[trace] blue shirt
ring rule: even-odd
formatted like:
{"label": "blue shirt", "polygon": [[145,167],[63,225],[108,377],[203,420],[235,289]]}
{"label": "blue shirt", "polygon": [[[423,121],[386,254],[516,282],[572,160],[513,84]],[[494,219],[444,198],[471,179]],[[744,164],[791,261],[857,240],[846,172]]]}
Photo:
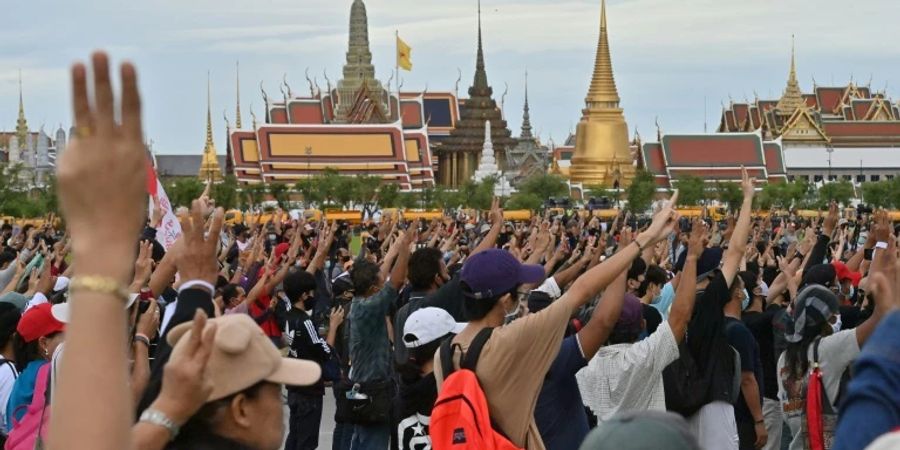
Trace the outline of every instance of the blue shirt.
{"label": "blue shirt", "polygon": [[894,311],[882,319],[881,323],[865,344],[854,366],[854,377],[848,387],[846,398],[842,405],[833,450],[863,449],[881,435],[900,426],[900,349],[900,311]]}
{"label": "blue shirt", "polygon": [[668,319],[670,309],[675,297],[675,290],[670,281],[663,286],[661,290],[660,296],[650,304],[660,312],[663,321],[667,321]]}
{"label": "blue shirt", "polygon": [[391,345],[388,336],[385,318],[389,312],[391,305],[398,299],[398,292],[391,283],[386,283],[382,289],[371,297],[365,298],[358,297],[353,299],[349,316],[350,332],[350,342],[351,380],[355,382],[364,382],[384,380],[389,379],[392,375]]}
{"label": "blue shirt", "polygon": [[6,406],[6,430],[12,430],[14,420],[20,420],[25,414],[27,410],[27,406],[31,404],[36,382],[37,375],[39,370],[43,365],[49,363],[46,360],[40,359],[29,363],[16,380]]}
{"label": "blue shirt", "polygon": [[582,353],[575,334],[564,339],[559,352],[547,374],[536,404],[534,415],[541,437],[547,450],[562,450],[577,449],[589,431],[588,420],[575,374],[588,364]]}

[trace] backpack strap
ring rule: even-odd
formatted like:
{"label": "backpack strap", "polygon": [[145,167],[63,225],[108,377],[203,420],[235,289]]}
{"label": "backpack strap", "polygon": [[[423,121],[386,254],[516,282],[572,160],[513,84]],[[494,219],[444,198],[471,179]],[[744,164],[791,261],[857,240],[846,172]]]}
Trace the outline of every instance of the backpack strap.
{"label": "backpack strap", "polygon": [[453,349],[452,338],[448,338],[441,343],[439,355],[443,374],[443,379],[446,380],[454,371],[452,356],[453,354]]}
{"label": "backpack strap", "polygon": [[468,369],[475,373],[476,369],[477,363],[484,346],[492,335],[493,329],[489,327],[481,330],[472,341],[461,363],[461,368]]}
{"label": "backpack strap", "polygon": [[813,345],[813,363],[817,366],[818,366],[819,360],[819,353],[818,355],[819,343],[821,342],[821,338],[816,338]]}

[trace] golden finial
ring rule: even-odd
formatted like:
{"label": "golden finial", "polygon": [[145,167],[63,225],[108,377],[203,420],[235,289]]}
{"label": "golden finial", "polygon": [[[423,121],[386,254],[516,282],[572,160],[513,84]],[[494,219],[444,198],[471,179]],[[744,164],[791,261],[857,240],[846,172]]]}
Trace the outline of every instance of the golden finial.
{"label": "golden finial", "polygon": [[601,8],[600,31],[595,61],[595,65],[591,83],[586,100],[587,105],[589,109],[594,107],[609,108],[618,108],[620,100],[615,83],[609,48],[609,42],[607,33],[606,10],[605,0],[601,0]]}
{"label": "golden finial", "polygon": [[236,85],[237,83],[236,90],[237,99],[236,108],[236,118],[235,125],[236,129],[241,129],[242,127],[241,111],[240,106],[240,90],[239,67],[239,61],[236,61]]}
{"label": "golden finial", "polygon": [[207,115],[206,140],[201,161],[198,177],[201,179],[215,182],[221,179],[221,172],[218,163],[216,150],[214,144],[212,131],[211,108],[211,98],[210,75],[208,70],[207,79]]}
{"label": "golden finial", "polygon": [[211,148],[214,148],[214,144],[212,131],[211,110],[211,97],[210,78],[210,74],[208,70],[207,89],[207,119],[206,136],[205,151]]}
{"label": "golden finial", "polygon": [[797,80],[795,58],[795,51],[794,36],[792,35],[791,61],[788,81],[784,92],[776,107],[782,114],[791,114],[799,107],[805,104],[799,84]]}
{"label": "golden finial", "polygon": [[24,109],[23,94],[21,68],[19,70],[18,74],[19,88],[19,96],[18,115],[16,127],[16,135],[20,146],[24,146],[28,131],[28,127]]}
{"label": "golden finial", "polygon": [[255,131],[257,127],[257,121],[256,116],[253,110],[253,106],[251,102],[250,107],[250,114],[252,122],[251,125],[252,125],[252,129]]}

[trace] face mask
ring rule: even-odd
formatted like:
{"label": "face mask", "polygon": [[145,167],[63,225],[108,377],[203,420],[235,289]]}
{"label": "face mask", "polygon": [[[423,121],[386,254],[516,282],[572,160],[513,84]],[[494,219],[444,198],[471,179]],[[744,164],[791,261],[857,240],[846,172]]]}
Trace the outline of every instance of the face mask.
{"label": "face mask", "polygon": [[855,291],[855,287],[851,285],[848,292],[845,296],[847,299],[851,299],[854,297]]}
{"label": "face mask", "polygon": [[750,303],[750,297],[746,290],[747,289],[742,289],[743,297],[741,309],[742,311],[746,310]]}
{"label": "face mask", "polygon": [[836,318],[836,322],[830,326],[832,326],[833,333],[838,333],[841,329],[842,323],[840,314],[836,314],[835,316]]}
{"label": "face mask", "polygon": [[519,317],[522,306],[522,302],[516,301],[516,305],[512,311],[506,312],[504,319],[504,324],[508,324],[510,323]]}

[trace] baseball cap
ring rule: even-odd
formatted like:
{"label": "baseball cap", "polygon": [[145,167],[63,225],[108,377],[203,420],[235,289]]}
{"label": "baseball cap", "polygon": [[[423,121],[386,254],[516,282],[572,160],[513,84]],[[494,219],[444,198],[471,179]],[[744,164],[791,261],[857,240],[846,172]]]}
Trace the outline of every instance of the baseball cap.
{"label": "baseball cap", "polygon": [[835,270],[836,275],[839,281],[850,280],[853,286],[858,286],[860,281],[862,277],[862,273],[851,271],[843,262],[835,261],[831,263]]}
{"label": "baseball cap", "polygon": [[[283,358],[278,350],[250,316],[243,314],[231,314],[208,320],[206,326],[217,325],[206,373],[212,378],[213,389],[206,401],[211,402],[242,391],[262,381],[297,386],[307,386],[318,382],[322,371],[317,363],[301,359]],[[186,322],[175,327],[167,334],[167,341],[173,348],[171,357],[176,358],[179,354],[187,352],[194,322]]]}
{"label": "baseball cap", "polygon": [[17,326],[16,330],[26,343],[31,342],[41,337],[57,332],[64,331],[66,325],[54,317],[51,311],[51,304],[47,303],[42,303],[27,310],[22,316]]}
{"label": "baseball cap", "polygon": [[56,292],[64,290],[69,286],[70,280],[68,277],[63,276],[59,276],[56,280],[54,286],[53,291]]}
{"label": "baseball cap", "polygon": [[834,284],[834,280],[836,276],[836,267],[830,264],[825,263],[815,265],[808,269],[803,276],[800,287],[802,288],[812,284],[830,287]]}
{"label": "baseball cap", "polygon": [[[718,269],[722,259],[723,251],[722,247],[712,247],[704,250],[697,262],[697,280],[701,281],[712,274],[714,270]],[[675,271],[678,272],[683,271],[688,251],[683,251],[675,265]]]}
{"label": "baseball cap", "polygon": [[700,446],[691,432],[685,419],[677,414],[660,411],[642,411],[619,414],[613,417],[608,421],[604,421],[586,437],[579,450],[632,450],[655,449],[678,450],[700,450]]}
{"label": "baseball cap", "polygon": [[[70,305],[67,301],[63,303],[54,304],[51,309],[51,313],[55,319],[63,323],[69,323],[71,316]],[[124,305],[124,309],[128,309],[132,306],[139,296],[139,293],[130,293],[127,300]]]}
{"label": "baseball cap", "polygon": [[642,304],[638,298],[632,294],[628,293],[625,295],[620,315],[614,327],[614,333],[623,333],[628,334],[641,332],[643,315],[642,310]]}
{"label": "baseball cap", "polygon": [[275,259],[275,263],[278,264],[281,262],[283,255],[290,249],[290,244],[286,243],[281,243],[276,245],[273,251]]}
{"label": "baseball cap", "polygon": [[14,305],[18,308],[20,312],[24,311],[26,306],[29,301],[29,298],[20,293],[14,292],[10,292],[1,296],[0,297],[0,303],[9,303]]}
{"label": "baseball cap", "polygon": [[404,325],[403,332],[403,337],[404,345],[408,348],[416,348],[430,343],[441,338],[449,333],[458,334],[466,327],[467,323],[457,323],[449,313],[443,309],[435,307],[426,307],[415,311],[408,317]]}
{"label": "baseball cap", "polygon": [[545,277],[544,267],[537,265],[523,265],[509,252],[499,249],[489,249],[471,256],[461,269],[461,281],[467,285],[471,292],[465,295],[479,299],[487,299],[507,293],[519,284],[541,282]]}
{"label": "baseball cap", "polygon": [[828,288],[819,284],[810,284],[799,292],[796,299],[794,309],[787,328],[786,341],[793,343],[801,342],[805,335],[820,334],[822,325],[826,322],[831,315],[837,313],[839,309],[838,297]]}

